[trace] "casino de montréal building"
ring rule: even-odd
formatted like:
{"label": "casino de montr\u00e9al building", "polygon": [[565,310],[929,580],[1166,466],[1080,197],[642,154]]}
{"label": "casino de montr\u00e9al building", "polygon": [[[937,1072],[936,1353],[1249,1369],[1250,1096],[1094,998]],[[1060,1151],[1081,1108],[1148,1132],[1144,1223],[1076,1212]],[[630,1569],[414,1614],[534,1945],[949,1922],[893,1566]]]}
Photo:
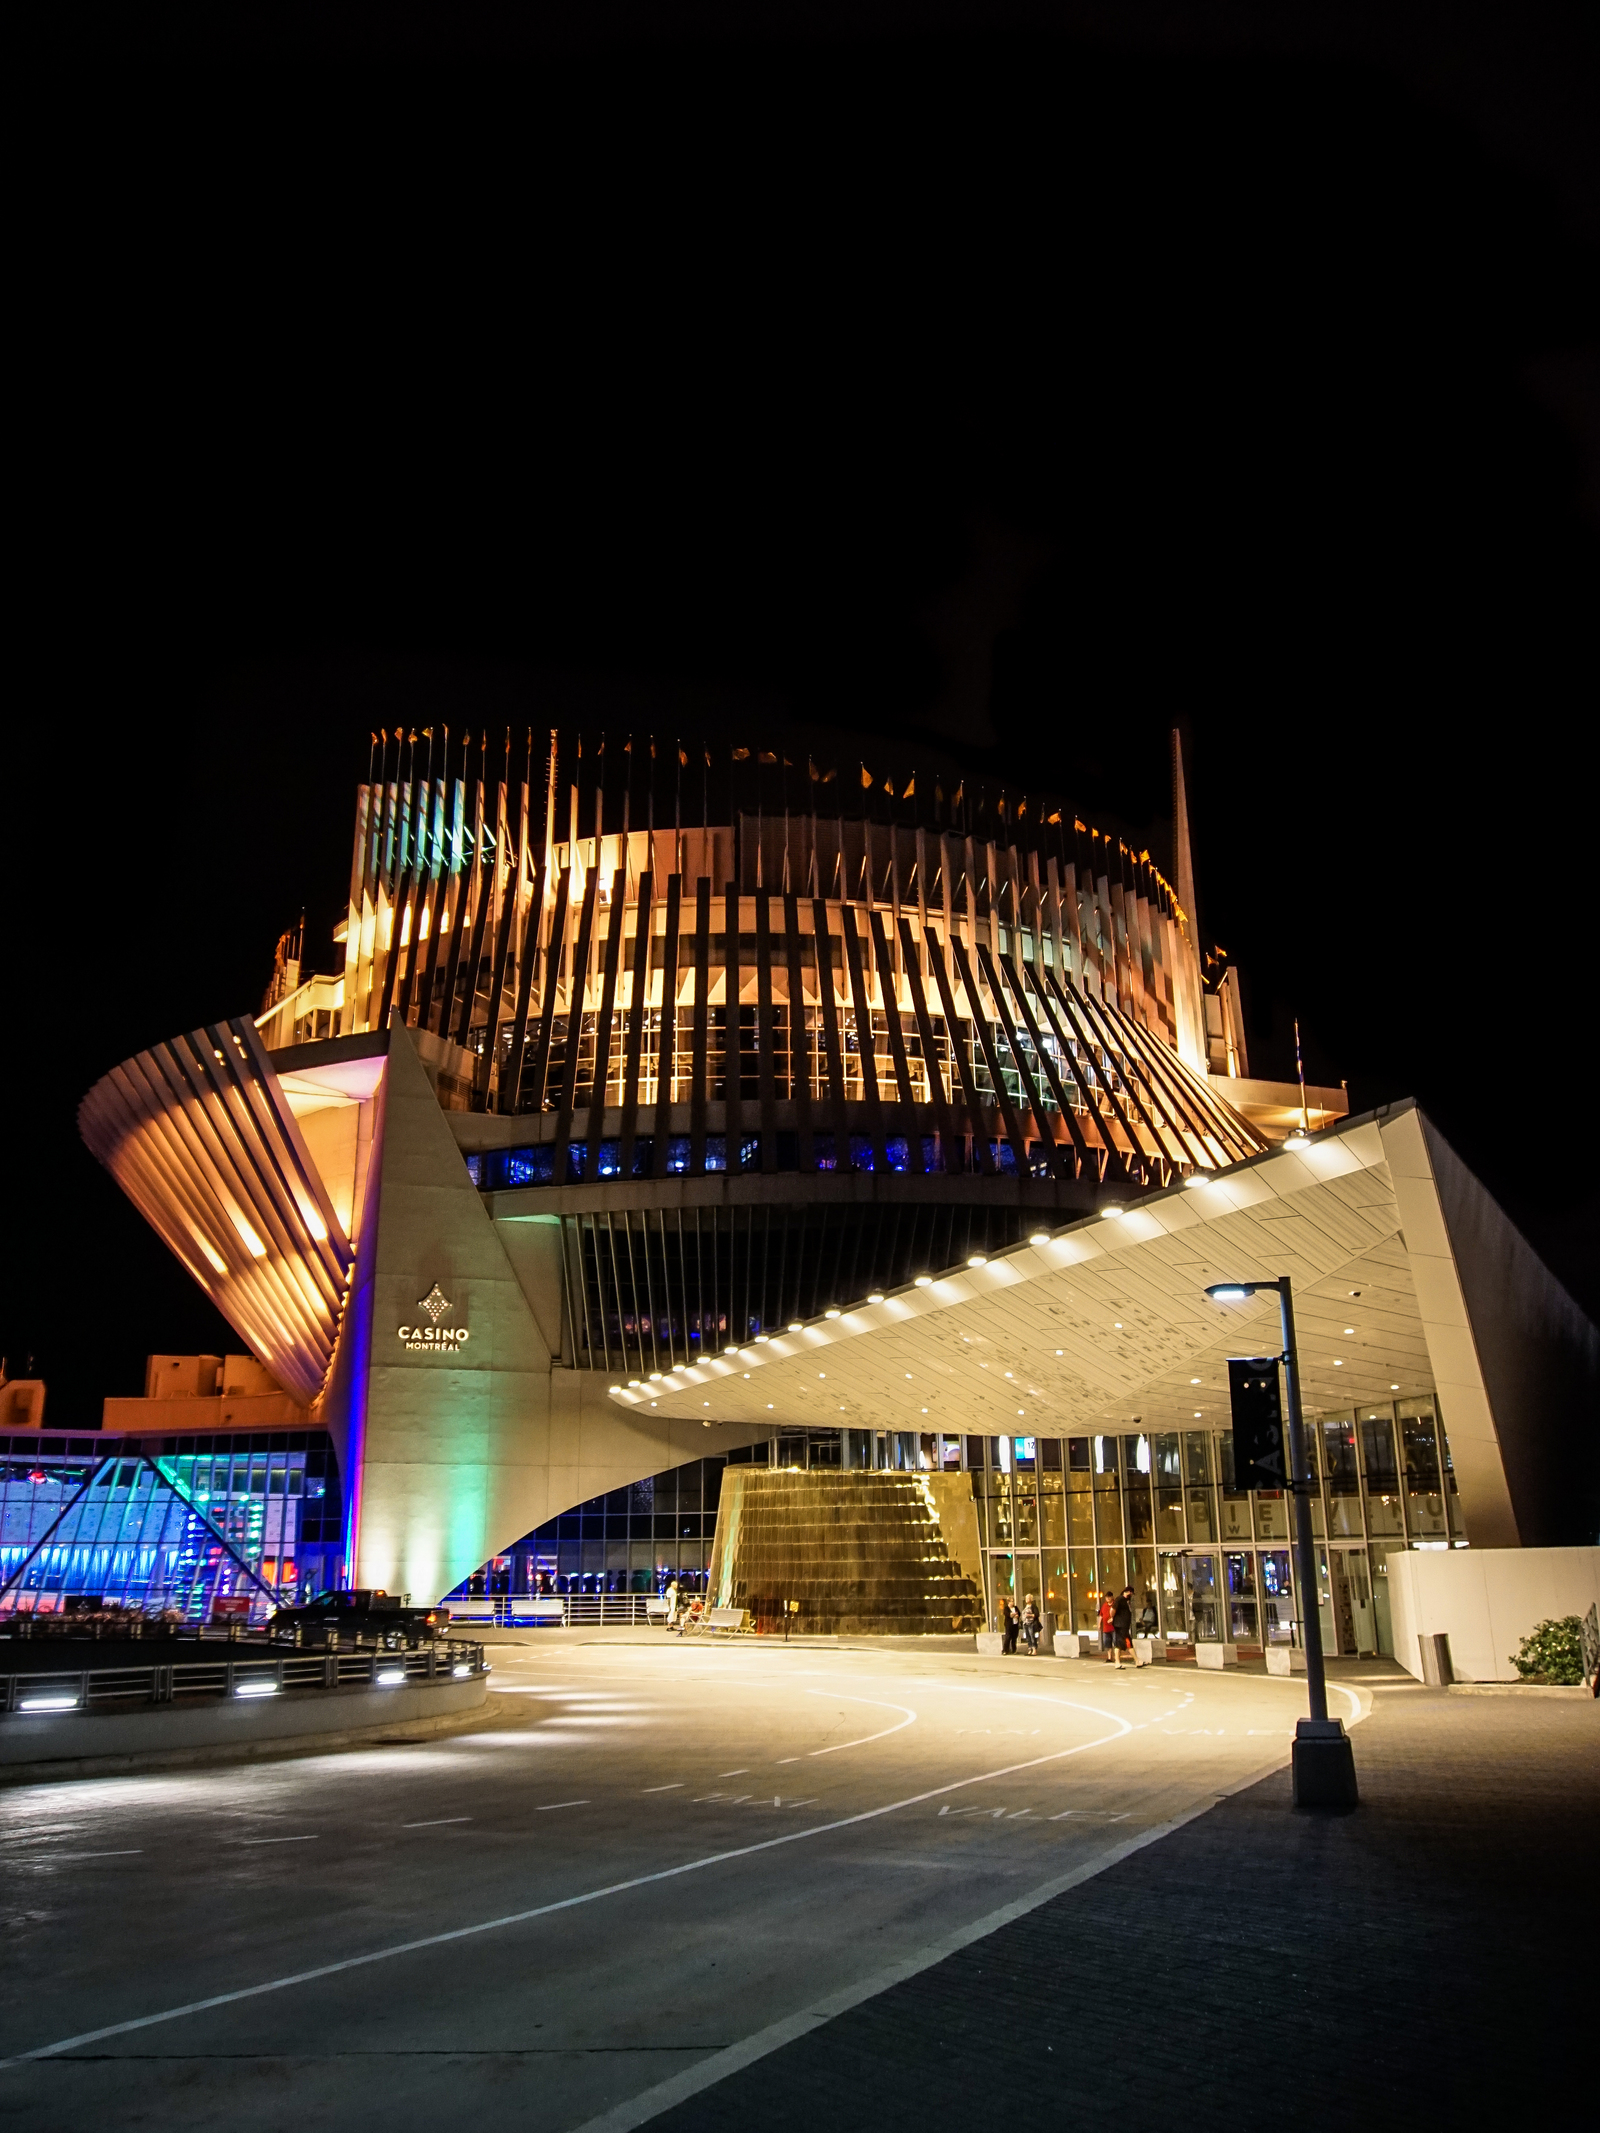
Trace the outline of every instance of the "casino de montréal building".
{"label": "casino de montr\u00e9al building", "polygon": [[[1131,1583],[1171,1633],[1259,1646],[1290,1635],[1309,1598],[1295,1590],[1287,1499],[1233,1487],[1226,1362],[1277,1348],[1275,1298],[1212,1302],[1208,1284],[1292,1276],[1312,1450],[1321,1614],[1335,1650],[1382,1649],[1387,1571],[1397,1551],[1592,1543],[1595,1332],[1414,1101],[1351,1117],[1343,1091],[1252,1077],[1236,970],[1198,935],[1182,758],[1174,735],[1173,843],[1155,856],[1056,798],[888,764],[819,760],[794,743],[732,748],[562,732],[493,744],[383,735],[356,800],[347,915],[323,971],[284,941],[264,1012],[219,1000],[216,1020],[125,1060],[81,1104],[85,1142],[239,1335],[239,1358],[153,1358],[144,1400],[108,1401],[106,1424],[227,1498],[257,1437],[261,1472],[298,1501],[256,1521],[252,1575],[283,1594],[358,1584],[440,1599],[498,1566],[502,1587],[638,1593],[672,1576],[763,1613],[799,1593],[810,1626],[973,1628],[1008,1594],[1036,1593],[1061,1625],[1089,1626],[1097,1593]],[[665,1547],[659,1505],[693,1472],[695,1515]]]}

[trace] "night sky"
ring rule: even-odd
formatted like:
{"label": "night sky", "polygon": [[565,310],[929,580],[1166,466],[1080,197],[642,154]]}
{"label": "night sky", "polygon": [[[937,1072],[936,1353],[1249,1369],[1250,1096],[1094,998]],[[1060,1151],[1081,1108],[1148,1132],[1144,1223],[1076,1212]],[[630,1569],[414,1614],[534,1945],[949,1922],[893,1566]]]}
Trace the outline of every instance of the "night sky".
{"label": "night sky", "polygon": [[1170,725],[1188,734],[1200,927],[1242,964],[1254,1071],[1287,1077],[1298,1013],[1313,1081],[1348,1079],[1353,1109],[1414,1093],[1591,1312],[1600,1309],[1593,1163],[1581,1138],[1594,1018],[1600,254],[1592,35],[1579,10],[1304,16],[1286,43],[1273,10],[1147,11],[1138,44],[1116,41],[1120,10],[852,10],[853,36],[795,10],[781,34],[735,34],[711,7],[667,37],[614,8],[539,46],[511,12],[236,12],[224,47],[207,15],[87,12],[71,50],[37,45],[23,77],[28,155],[11,201],[11,647],[1,1352],[50,1379],[50,1420],[83,1427],[107,1393],[139,1390],[144,1352],[239,1345],[77,1141],[75,1104],[107,1066],[161,1036],[259,1006],[278,934],[306,908],[310,962],[329,969],[372,727],[570,724],[760,739],[785,718],[837,731],[840,757],[953,763],[1060,795],[1167,852]]}

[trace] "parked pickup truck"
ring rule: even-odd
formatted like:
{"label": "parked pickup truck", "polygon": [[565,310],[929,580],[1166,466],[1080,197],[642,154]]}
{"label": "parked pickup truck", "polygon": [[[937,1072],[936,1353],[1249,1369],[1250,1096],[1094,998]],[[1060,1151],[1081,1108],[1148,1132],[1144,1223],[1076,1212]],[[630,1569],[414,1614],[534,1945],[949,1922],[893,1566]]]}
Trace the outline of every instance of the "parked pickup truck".
{"label": "parked pickup truck", "polygon": [[303,1605],[278,1608],[269,1620],[268,1633],[272,1641],[300,1646],[319,1646],[333,1643],[352,1650],[368,1644],[391,1650],[434,1641],[446,1632],[449,1610],[438,1607],[424,1609],[408,1606],[409,1595],[392,1595],[380,1589],[356,1589],[326,1594]]}

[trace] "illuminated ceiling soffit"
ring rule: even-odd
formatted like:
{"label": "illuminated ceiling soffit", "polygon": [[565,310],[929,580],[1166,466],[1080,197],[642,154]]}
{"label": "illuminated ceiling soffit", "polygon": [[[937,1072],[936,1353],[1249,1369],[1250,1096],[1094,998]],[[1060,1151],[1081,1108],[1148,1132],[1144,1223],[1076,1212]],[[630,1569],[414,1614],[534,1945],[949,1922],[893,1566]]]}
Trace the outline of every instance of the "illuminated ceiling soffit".
{"label": "illuminated ceiling soffit", "polygon": [[1432,1390],[1427,1348],[1377,1124],[1364,1123],[1298,1154],[1278,1153],[1239,1167],[1201,1190],[1173,1189],[1112,1222],[1094,1217],[1052,1239],[808,1327],[617,1396],[682,1418],[804,1426],[1049,1434],[1141,1423],[1150,1429],[1226,1423],[1226,1357],[1274,1351],[1278,1344],[1275,1298],[1222,1307],[1204,1297],[1210,1282],[1291,1275],[1309,1412]]}

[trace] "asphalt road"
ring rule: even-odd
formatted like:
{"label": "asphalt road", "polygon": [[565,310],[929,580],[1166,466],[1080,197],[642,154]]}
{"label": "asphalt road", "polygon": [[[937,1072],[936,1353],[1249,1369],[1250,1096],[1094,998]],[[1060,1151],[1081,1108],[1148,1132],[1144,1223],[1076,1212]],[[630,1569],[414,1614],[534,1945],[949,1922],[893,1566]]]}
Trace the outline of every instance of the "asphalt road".
{"label": "asphalt road", "polygon": [[[0,2108],[40,2133],[97,2123],[123,2128],[275,2127],[336,2115],[344,2127],[408,2133],[511,2107],[528,2133],[640,2122],[693,2085],[910,1975],[1190,1819],[1285,1762],[1304,1682],[1067,1664],[661,1639],[500,1647],[494,1655],[497,1711],[473,1731],[440,1740],[200,1772],[54,1783],[0,1793],[5,1932],[0,2017]],[[1337,1696],[1350,1720],[1371,1704],[1364,1690]]]}

